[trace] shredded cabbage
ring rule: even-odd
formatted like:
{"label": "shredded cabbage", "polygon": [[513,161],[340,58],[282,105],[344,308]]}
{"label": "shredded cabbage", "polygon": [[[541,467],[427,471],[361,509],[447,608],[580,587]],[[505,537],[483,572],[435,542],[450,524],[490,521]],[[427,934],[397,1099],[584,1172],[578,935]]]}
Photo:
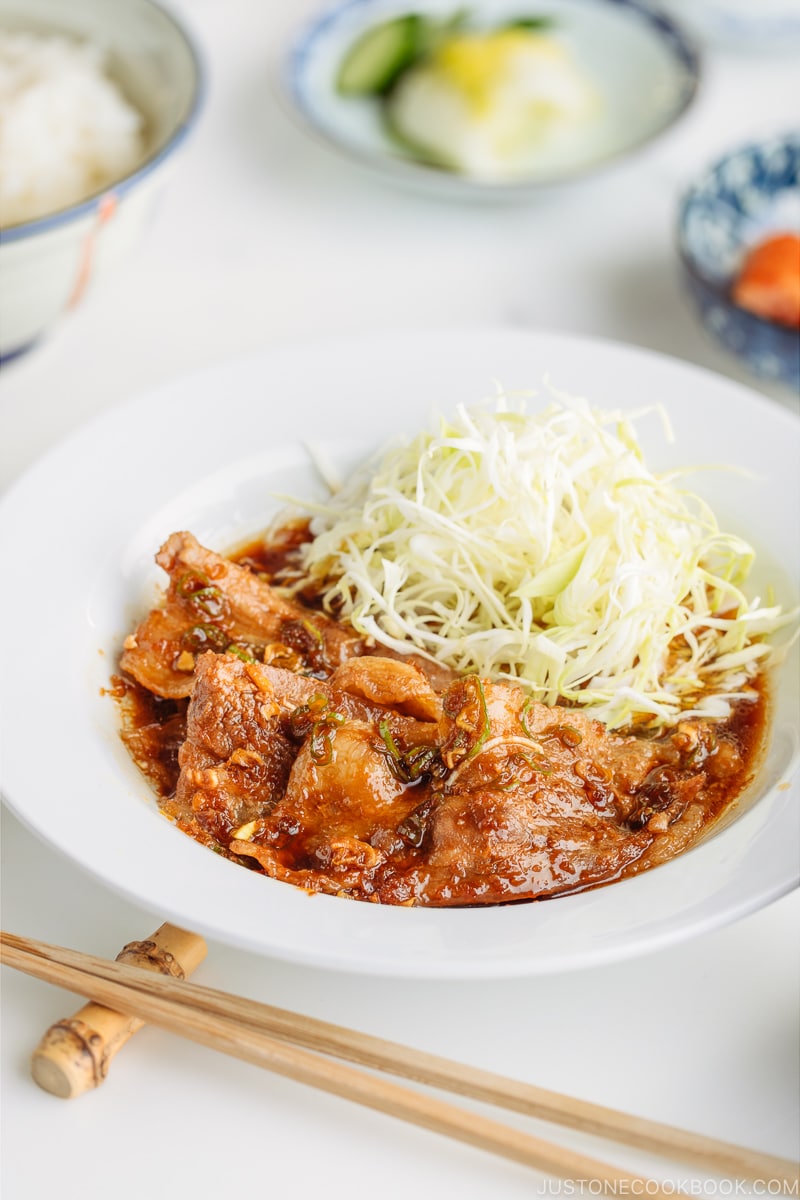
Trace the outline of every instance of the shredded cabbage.
{"label": "shredded cabbage", "polygon": [[643,413],[601,412],[580,399],[555,393],[544,411],[528,414],[524,400],[500,396],[487,404],[458,408],[454,419],[384,452],[325,504],[311,509],[314,540],[303,547],[304,584],[320,590],[326,608],[349,620],[357,631],[398,652],[413,651],[461,672],[516,682],[544,703],[574,702],[610,726],[662,727],[688,715],[727,716],[733,699],[754,695],[749,683],[775,653],[762,639],[794,618],[776,606],[748,600],[741,589],[755,554],[743,539],[721,530],[704,500],[677,486],[678,472],[657,476],[647,468],[632,425]]}

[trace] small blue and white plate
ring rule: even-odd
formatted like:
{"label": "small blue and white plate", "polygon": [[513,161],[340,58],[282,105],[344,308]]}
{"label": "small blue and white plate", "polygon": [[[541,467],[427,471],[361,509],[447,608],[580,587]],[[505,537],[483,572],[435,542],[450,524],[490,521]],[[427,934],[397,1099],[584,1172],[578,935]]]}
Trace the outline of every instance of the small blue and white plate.
{"label": "small blue and white plate", "polygon": [[447,194],[512,198],[546,186],[578,179],[640,149],[673,124],[685,112],[695,96],[699,78],[699,56],[690,39],[670,19],[637,0],[476,0],[468,8],[475,26],[491,28],[524,16],[553,18],[553,35],[562,42],[601,100],[595,113],[583,124],[580,137],[571,137],[569,147],[546,155],[523,178],[497,182],[469,177],[418,160],[387,133],[380,102],[370,98],[342,97],[334,84],[344,55],[364,31],[392,17],[422,9],[427,15],[452,16],[459,7],[459,0],[347,0],[323,14],[301,32],[290,49],[281,71],[281,90],[291,110],[307,130],[353,160],[396,181],[429,187]]}
{"label": "small blue and white plate", "polygon": [[688,190],[679,206],[677,238],[685,279],[706,329],[724,348],[738,357],[753,375],[800,389],[800,332],[750,313],[733,302],[730,290],[748,250],[771,234],[800,231],[800,133],[791,133],[740,147],[713,164]]}

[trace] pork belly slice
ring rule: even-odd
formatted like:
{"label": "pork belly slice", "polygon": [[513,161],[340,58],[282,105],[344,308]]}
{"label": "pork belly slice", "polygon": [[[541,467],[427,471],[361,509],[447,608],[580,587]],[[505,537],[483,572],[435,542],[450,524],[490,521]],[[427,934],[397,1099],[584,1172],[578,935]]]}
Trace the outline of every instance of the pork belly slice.
{"label": "pork belly slice", "polygon": [[330,758],[317,756],[310,741],[303,746],[292,768],[284,797],[267,820],[261,823],[252,841],[237,840],[230,843],[233,852],[254,858],[268,875],[308,889],[368,899],[375,895],[374,875],[395,849],[406,849],[396,830],[417,804],[417,797],[390,769],[388,755],[374,721],[351,720],[336,731]]}
{"label": "pork belly slice", "polygon": [[159,696],[175,699],[191,695],[196,657],[207,650],[223,652],[232,644],[255,657],[319,675],[327,675],[349,656],[364,653],[365,641],[327,616],[285,598],[254,573],[203,547],[190,532],[172,533],[155,557],[170,579],[164,609],[153,610],[126,641],[120,667],[142,685]]}
{"label": "pork belly slice", "polygon": [[[373,715],[338,726],[325,753],[316,755],[307,741],[291,767],[284,796],[259,826],[230,844],[235,853],[254,858],[267,874],[314,890],[396,904],[453,905],[492,903],[551,895],[614,879],[642,858],[662,831],[682,819],[703,786],[703,775],[681,775],[678,763],[663,805],[657,804],[658,788],[648,788],[653,773],[676,761],[673,746],[621,738],[579,713],[529,703],[517,687],[460,680],[447,691],[440,720],[414,726],[391,723],[392,743]],[[429,765],[417,780],[398,768],[415,761]],[[436,755],[424,759],[424,745]],[[643,818],[631,824],[632,812]]]}
{"label": "pork belly slice", "polygon": [[[695,803],[706,781],[703,772],[687,770],[671,737],[658,741],[618,736],[581,712],[529,702],[517,687],[483,683],[488,724],[487,735],[477,754],[466,757],[446,776],[439,795],[424,802],[405,822],[416,828],[423,860],[404,871],[385,870],[379,889],[382,901],[443,906],[501,902],[552,896],[611,881],[637,868],[665,859],[653,849],[668,831],[674,846],[687,846],[698,832],[697,813],[702,811]],[[454,737],[452,726],[443,745]]]}
{"label": "pork belly slice", "polygon": [[[436,741],[437,721],[422,722],[407,712],[424,710],[440,713],[440,702],[419,670],[406,664],[370,658],[363,670],[334,672],[330,680],[319,680],[255,662],[245,662],[232,655],[205,652],[197,660],[195,686],[188,709],[186,739],[179,753],[180,774],[175,797],[162,806],[181,828],[204,843],[226,850],[237,837],[248,837],[263,824],[284,797],[295,757],[305,754],[311,763],[325,757],[335,736],[339,760],[345,763],[344,747],[354,730],[364,727],[377,736],[385,763],[387,750],[377,730],[385,720],[387,736],[416,744]],[[364,786],[381,804],[378,774],[368,778]],[[369,693],[378,693],[387,702],[394,701],[396,710],[374,702]],[[329,809],[337,807],[334,793],[325,798]],[[328,824],[333,839],[338,828],[332,816]],[[293,828],[300,825],[299,813],[291,817]],[[359,763],[359,775],[365,775],[366,763]],[[283,834],[288,826],[279,822],[276,828]],[[356,821],[352,807],[346,821]]]}
{"label": "pork belly slice", "polygon": [[161,807],[183,830],[205,844],[225,849],[233,829],[268,814],[283,794],[297,747],[285,732],[271,683],[267,680],[254,681],[250,672],[254,666],[229,655],[205,653],[198,659],[195,688],[188,708],[186,738],[179,752],[180,773],[175,796]]}
{"label": "pork belly slice", "polygon": [[609,882],[638,868],[666,860],[692,841],[699,829],[696,817],[703,811],[696,805],[688,813],[687,806],[702,788],[703,778],[680,781],[681,798],[674,804],[670,854],[654,854],[662,835],[646,825],[635,832],[608,812],[599,812],[584,801],[579,780],[561,777],[536,786],[528,785],[511,791],[456,789],[443,795],[430,812],[412,813],[407,822],[417,821],[424,852],[421,863],[403,871],[386,870],[378,888],[382,902],[446,906],[503,902],[554,896]]}
{"label": "pork belly slice", "polygon": [[335,670],[329,681],[333,689],[359,697],[365,701],[425,721],[439,721],[442,716],[442,701],[422,668],[417,662],[382,657],[377,655],[350,659]]}

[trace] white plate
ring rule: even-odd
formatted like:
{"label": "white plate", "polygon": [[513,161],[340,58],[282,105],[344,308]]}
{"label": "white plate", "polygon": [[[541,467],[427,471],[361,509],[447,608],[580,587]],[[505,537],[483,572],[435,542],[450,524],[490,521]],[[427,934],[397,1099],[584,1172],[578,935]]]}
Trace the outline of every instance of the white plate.
{"label": "white plate", "polygon": [[264,527],[275,508],[272,492],[307,493],[319,487],[301,439],[313,438],[343,465],[399,430],[417,430],[433,412],[489,395],[497,378],[510,390],[535,386],[547,372],[558,386],[608,408],[663,402],[675,426],[676,444],[664,444],[658,419],[645,418],[639,429],[651,465],[733,462],[752,468],[752,475],[713,470],[690,480],[715,506],[723,524],[755,542],[760,553],[754,588],[771,579],[785,603],[794,603],[800,576],[796,530],[800,422],[762,397],[706,372],[640,350],[562,335],[471,331],[397,336],[284,348],[201,372],[109,413],[50,453],[9,493],[0,507],[0,558],[6,569],[0,609],[5,665],[0,681],[5,737],[4,789],[11,807],[28,826],[112,888],[178,924],[265,954],[327,967],[422,977],[499,977],[551,972],[634,955],[729,921],[781,895],[798,880],[798,788],[789,784],[798,749],[797,653],[779,674],[772,745],[757,787],[728,826],[679,860],[603,889],[544,902],[456,911],[386,907],[307,893],[258,875],[214,854],[168,824],[119,741],[114,703],[100,693],[113,669],[123,636],[156,598],[159,576],[152,553],[171,530],[186,528],[219,550]]}
{"label": "white plate", "polygon": [[[521,4],[511,0],[478,0],[467,7],[475,24],[490,28],[522,15],[554,16],[553,36],[558,36],[593,85],[601,101],[596,113],[567,144],[558,142],[528,177],[508,183],[473,179],[418,162],[387,135],[377,101],[339,96],[334,82],[343,56],[362,31],[396,14],[420,10],[405,0],[348,0],[315,19],[296,39],[280,72],[280,91],[306,129],[358,162],[400,182],[432,188],[449,196],[505,198],[523,197],[539,188],[581,177],[645,145],[676,121],[694,99],[699,77],[699,58],[691,43],[674,23],[634,0],[531,0]],[[427,13],[451,15],[459,8],[458,0],[427,0],[421,8]]]}

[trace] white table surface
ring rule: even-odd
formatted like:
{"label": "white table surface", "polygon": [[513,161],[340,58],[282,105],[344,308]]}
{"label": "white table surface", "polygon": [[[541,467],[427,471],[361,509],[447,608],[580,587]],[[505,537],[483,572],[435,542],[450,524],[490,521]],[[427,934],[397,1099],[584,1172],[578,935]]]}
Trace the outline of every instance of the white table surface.
{"label": "white table surface", "polygon": [[[786,128],[796,107],[796,59],[708,50],[701,94],[685,120],[642,154],[589,182],[516,207],[456,206],[387,185],[306,139],[284,115],[271,92],[270,68],[291,30],[313,3],[183,0],[182,9],[207,57],[210,79],[207,109],[178,166],[141,254],[27,357],[5,368],[0,381],[0,483],[6,485],[40,454],[91,416],[173,376],[242,352],[323,334],[498,324],[577,331],[646,346],[744,378],[700,331],[681,292],[672,241],[676,197],[685,181],[710,158],[747,136]],[[799,1156],[797,893],[736,924],[639,960],[563,976],[505,983],[399,982],[325,973],[266,960],[213,943],[198,981],[283,1005],[561,1090],[789,1157]],[[405,1197],[527,1197],[559,1188],[525,1170],[146,1028],[120,1056],[102,1088],[73,1102],[58,1101],[31,1083],[27,1058],[47,1025],[79,1007],[72,996],[4,970],[2,1065],[3,1200],[217,1197],[243,1187],[247,1194]],[[123,944],[152,931],[153,917],[102,888],[3,813],[3,924],[6,929],[112,957]],[[699,1175],[565,1134],[569,1144],[690,1188]],[[798,409],[797,397],[766,388],[773,402]]]}

